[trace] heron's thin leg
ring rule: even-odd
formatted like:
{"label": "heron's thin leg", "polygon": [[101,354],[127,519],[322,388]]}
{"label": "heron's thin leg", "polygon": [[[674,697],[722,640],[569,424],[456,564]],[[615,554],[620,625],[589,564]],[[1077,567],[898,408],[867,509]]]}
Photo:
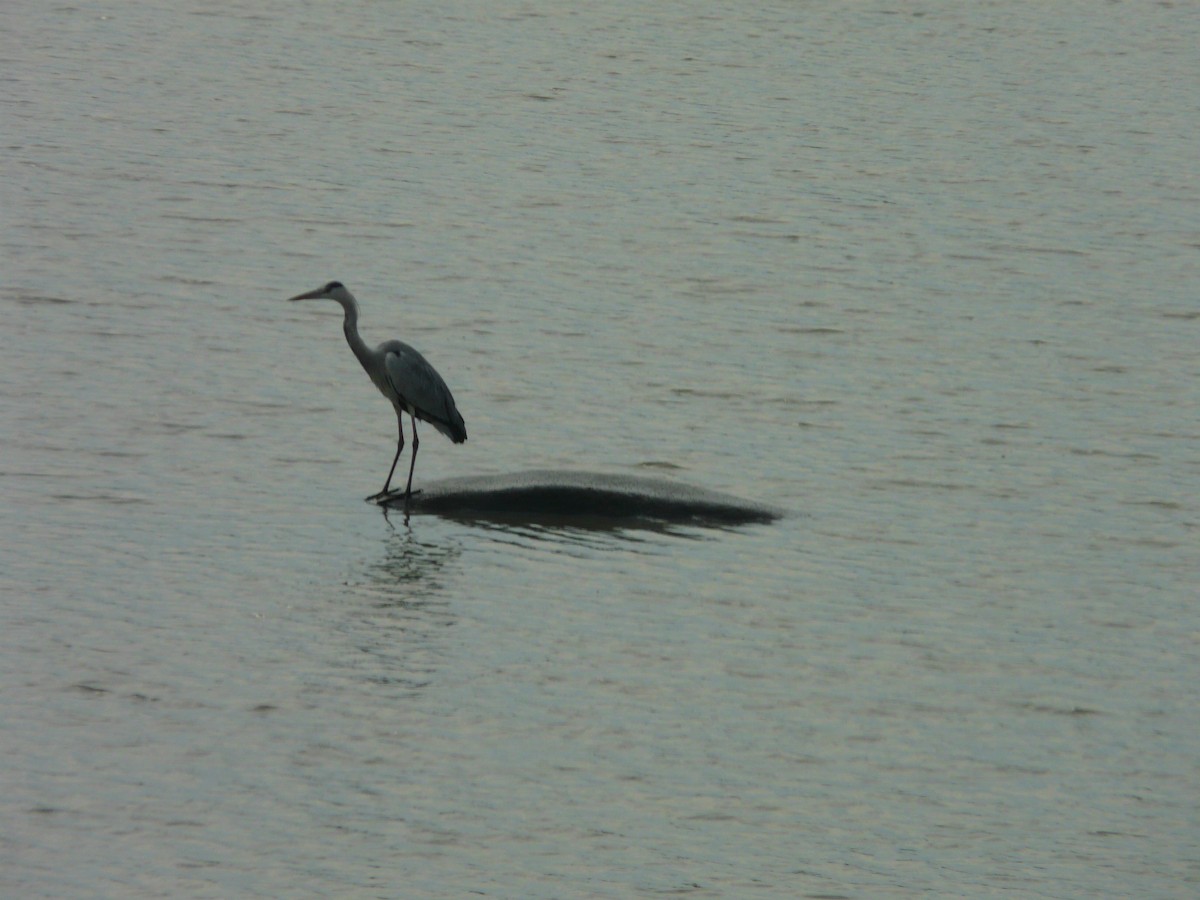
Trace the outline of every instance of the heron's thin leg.
{"label": "heron's thin leg", "polygon": [[[402,417],[398,412],[398,430],[399,434],[397,451],[383,489],[378,496],[381,497],[387,494],[394,471],[405,443],[402,424]],[[414,431],[414,442],[415,440],[415,429]]]}
{"label": "heron's thin leg", "polygon": [[413,440],[409,475],[405,493],[406,498],[411,497],[411,486],[416,457],[419,444],[415,417],[409,416],[412,422]]}

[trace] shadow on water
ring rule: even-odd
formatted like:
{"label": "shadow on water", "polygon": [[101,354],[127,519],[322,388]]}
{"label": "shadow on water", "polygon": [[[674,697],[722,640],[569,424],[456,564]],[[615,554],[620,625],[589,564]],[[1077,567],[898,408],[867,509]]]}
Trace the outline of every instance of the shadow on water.
{"label": "shadow on water", "polygon": [[[438,518],[476,528],[493,545],[524,549],[539,548],[556,552],[585,550],[639,549],[649,553],[655,545],[654,537],[661,534],[697,541],[711,537],[712,531],[660,521],[627,519],[618,521],[609,518],[576,516],[483,515],[442,513]],[[397,504],[390,505],[380,504],[385,519],[398,536],[403,533],[406,549],[402,556],[393,556],[378,568],[387,575],[387,584],[410,583],[415,590],[422,582],[430,591],[437,582],[431,580],[444,562],[461,554],[461,546],[443,555],[435,555],[439,545],[426,545],[416,540],[414,533],[420,525],[413,519],[421,514]]]}
{"label": "shadow on water", "polygon": [[595,522],[582,521],[578,518],[546,519],[535,521],[515,519],[509,520],[487,517],[447,517],[482,530],[495,544],[526,548],[538,547],[556,552],[569,553],[574,550],[633,550],[646,553],[655,552],[660,545],[652,538],[662,535],[698,540],[710,536],[695,528],[653,521],[616,523],[606,520]]}

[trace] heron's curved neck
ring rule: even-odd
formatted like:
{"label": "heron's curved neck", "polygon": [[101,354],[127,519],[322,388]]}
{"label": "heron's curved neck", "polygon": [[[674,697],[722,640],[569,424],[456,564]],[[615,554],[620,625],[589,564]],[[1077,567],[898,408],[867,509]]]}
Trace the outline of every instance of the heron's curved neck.
{"label": "heron's curved neck", "polygon": [[351,295],[343,298],[336,298],[343,308],[345,313],[344,318],[343,330],[349,345],[360,362],[366,368],[371,357],[369,348],[359,334],[357,325],[358,321],[359,311],[356,301]]}

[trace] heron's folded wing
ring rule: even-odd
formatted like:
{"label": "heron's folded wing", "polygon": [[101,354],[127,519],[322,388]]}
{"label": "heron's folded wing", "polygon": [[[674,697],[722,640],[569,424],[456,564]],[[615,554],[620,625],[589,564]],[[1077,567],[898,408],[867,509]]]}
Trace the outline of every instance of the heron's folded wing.
{"label": "heron's folded wing", "polygon": [[413,348],[400,342],[394,342],[385,349],[385,367],[391,387],[407,406],[416,411],[417,418],[427,421],[457,444],[466,440],[465,422],[458,411],[451,392],[442,378],[421,354]]}

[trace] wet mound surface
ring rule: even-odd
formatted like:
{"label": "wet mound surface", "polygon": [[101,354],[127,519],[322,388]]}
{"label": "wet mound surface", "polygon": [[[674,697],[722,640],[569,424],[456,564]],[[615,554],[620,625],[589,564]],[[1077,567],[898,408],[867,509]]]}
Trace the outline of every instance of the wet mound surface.
{"label": "wet mound surface", "polygon": [[535,470],[509,474],[461,477],[427,483],[406,502],[402,497],[382,501],[384,506],[413,513],[430,513],[458,519],[477,519],[517,522],[573,522],[596,525],[649,521],[720,525],[732,525],[770,522],[780,517],[781,511],[725,494],[664,479],[582,472]]}

